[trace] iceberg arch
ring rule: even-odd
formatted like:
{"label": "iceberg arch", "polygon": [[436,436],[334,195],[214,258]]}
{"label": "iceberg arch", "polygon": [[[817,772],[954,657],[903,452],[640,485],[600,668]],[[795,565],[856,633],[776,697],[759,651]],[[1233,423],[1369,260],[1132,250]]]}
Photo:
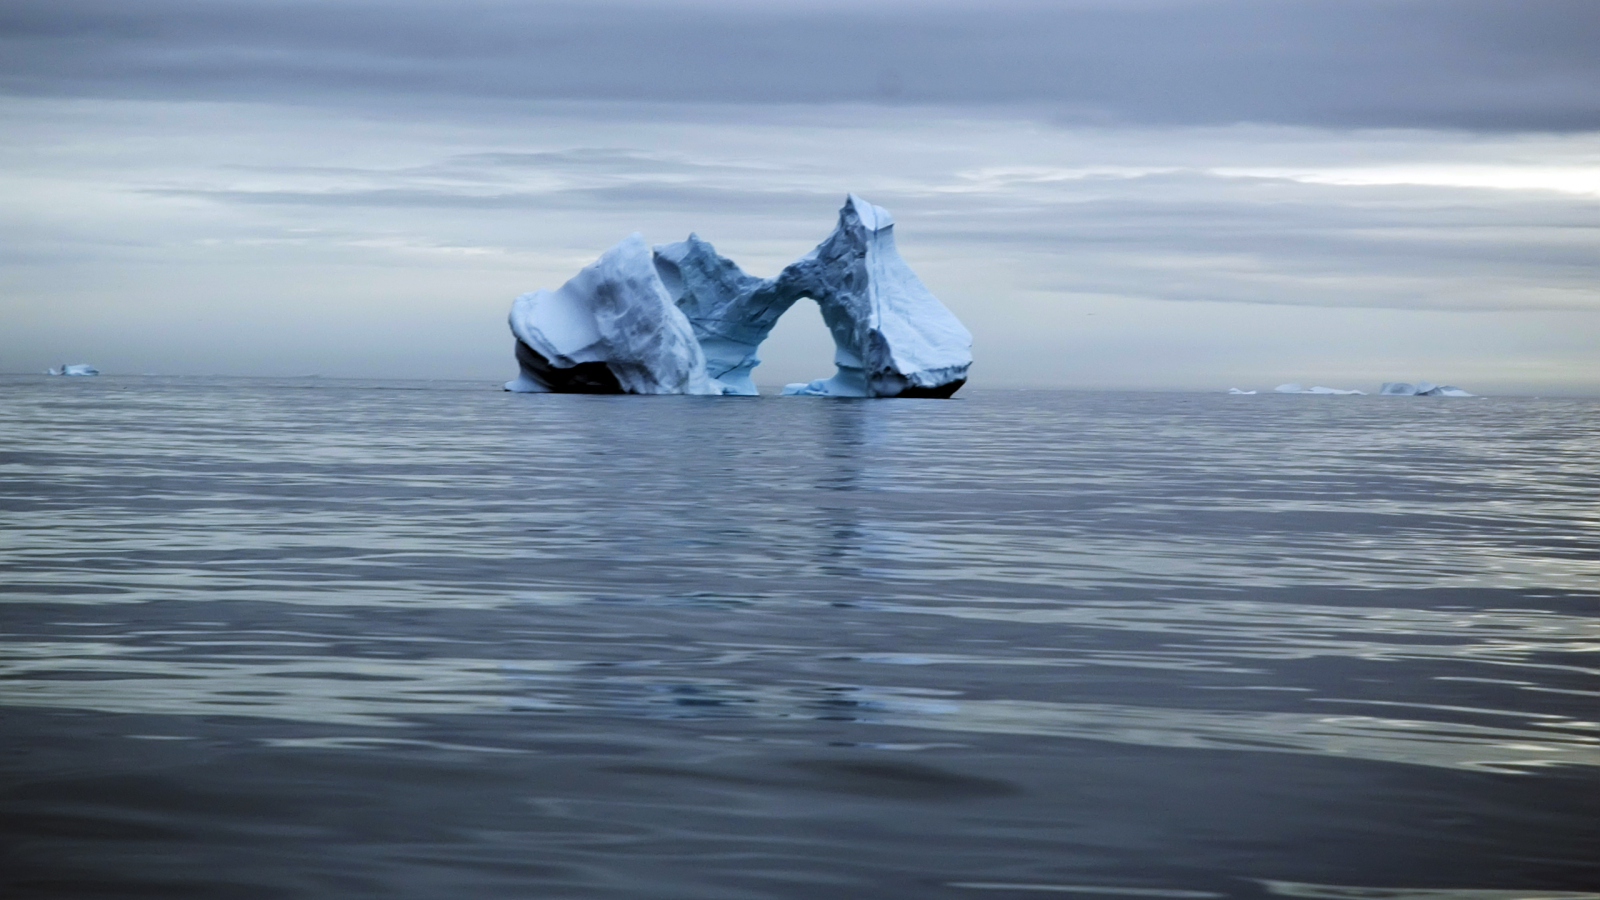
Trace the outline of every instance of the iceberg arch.
{"label": "iceberg arch", "polygon": [[897,252],[890,213],[851,194],[841,210],[837,227],[814,251],[787,267],[776,279],[779,292],[814,298],[834,339],[836,373],[830,378],[785,387],[785,393],[828,396],[889,397],[949,397],[964,383],[971,363],[971,334],[928,290]]}
{"label": "iceberg arch", "polygon": [[850,194],[832,233],[816,248],[769,280],[750,275],[696,234],[645,253],[640,235],[625,239],[555,292],[540,290],[517,297],[510,319],[521,373],[506,390],[630,393],[757,394],[750,372],[760,363],[757,351],[782,315],[803,297],[816,301],[835,343],[834,376],[785,387],[784,394],[844,397],[949,397],[964,384],[971,361],[971,335],[956,317],[931,294],[897,252],[890,213]]}

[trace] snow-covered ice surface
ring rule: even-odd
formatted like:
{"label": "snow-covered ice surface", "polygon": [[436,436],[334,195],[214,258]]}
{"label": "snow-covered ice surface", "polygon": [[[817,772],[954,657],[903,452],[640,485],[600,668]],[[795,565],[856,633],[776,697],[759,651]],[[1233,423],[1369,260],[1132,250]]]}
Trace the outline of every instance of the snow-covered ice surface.
{"label": "snow-covered ice surface", "polygon": [[1350,395],[1363,395],[1366,393],[1358,389],[1344,389],[1332,388],[1318,385],[1307,388],[1297,383],[1286,383],[1278,386],[1273,390],[1277,393],[1294,394]]}
{"label": "snow-covered ice surface", "polygon": [[100,374],[99,370],[90,364],[64,364],[59,368],[50,368],[45,373],[49,375],[80,376],[95,376]]}
{"label": "snow-covered ice surface", "polygon": [[958,319],[931,294],[897,252],[890,213],[852,194],[847,199],[834,230],[819,246],[769,280],[750,275],[697,235],[647,251],[639,234],[624,240],[556,292],[541,290],[517,297],[510,318],[521,374],[505,388],[515,391],[731,394],[757,394],[750,372],[759,362],[758,349],[784,312],[803,297],[815,300],[835,341],[834,376],[784,387],[784,394],[844,397],[949,397],[965,382],[971,362],[971,335]]}
{"label": "snow-covered ice surface", "polygon": [[1452,385],[1438,385],[1425,381],[1420,381],[1416,383],[1392,382],[1385,382],[1380,389],[1379,394],[1390,396],[1434,396],[1457,397],[1475,397],[1475,395]]}

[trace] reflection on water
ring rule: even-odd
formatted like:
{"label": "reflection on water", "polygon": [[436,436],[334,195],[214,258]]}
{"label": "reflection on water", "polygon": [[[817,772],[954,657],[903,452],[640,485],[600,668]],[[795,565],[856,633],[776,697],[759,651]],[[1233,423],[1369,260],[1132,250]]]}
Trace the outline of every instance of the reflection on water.
{"label": "reflection on water", "polygon": [[[1349,714],[1195,710],[1113,704],[963,699],[960,689],[812,684],[758,685],[745,680],[707,679],[704,674],[734,662],[785,672],[785,654],[750,652],[700,660],[669,675],[655,665],[647,675],[610,664],[600,669],[577,660],[394,659],[307,657],[206,662],[119,653],[113,645],[36,641],[12,645],[0,676],[10,680],[6,704],[176,716],[241,715],[329,724],[399,727],[419,715],[517,714],[588,710],[633,717],[826,719],[957,732],[1052,736],[1156,746],[1312,753],[1403,763],[1508,772],[1553,765],[1600,766],[1600,723],[1557,714],[1323,697],[1298,698],[1305,702],[1410,706],[1439,716],[1528,723],[1532,728],[1498,727],[1471,722]],[[1071,665],[1052,661],[947,656],[900,658],[884,654],[856,659],[900,665]],[[178,646],[203,647],[203,642],[178,642]]]}
{"label": "reflection on water", "polygon": [[[971,896],[994,890],[1183,897],[1264,895],[1395,900],[1577,898],[1599,872],[1587,854],[1599,791],[1600,453],[1595,402],[974,392],[954,402],[515,396],[468,384],[101,378],[88,383],[9,378],[0,422],[1,712],[6,719],[8,810],[29,821],[41,873],[53,857],[100,859],[113,886],[132,878],[102,834],[130,817],[180,831],[201,821],[177,808],[140,806],[146,767],[200,766],[167,792],[251,793],[381,796],[473,833],[409,859],[406,880],[368,856],[376,825],[321,833],[317,858],[395,896],[472,883],[485,895],[560,885],[575,896],[641,896],[631,872],[655,872],[659,896]],[[482,777],[488,801],[570,821],[562,844],[517,844],[517,816],[489,837],[438,783]],[[296,854],[318,799],[288,805],[257,854]],[[858,805],[851,796],[967,803],[966,812],[909,816]],[[256,826],[207,806],[206,859],[228,857],[221,835]],[[648,846],[573,854],[619,829],[652,833]],[[501,884],[503,853],[549,867]],[[92,802],[75,800],[82,771],[105,773]],[[261,891],[298,891],[280,875],[258,874]],[[428,773],[397,788],[386,774],[407,765]],[[175,862],[188,890],[212,876]]]}

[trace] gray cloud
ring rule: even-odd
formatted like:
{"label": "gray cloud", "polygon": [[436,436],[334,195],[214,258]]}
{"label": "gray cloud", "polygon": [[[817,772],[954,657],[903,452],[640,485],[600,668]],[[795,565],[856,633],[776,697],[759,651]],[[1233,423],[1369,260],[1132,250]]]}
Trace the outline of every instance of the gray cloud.
{"label": "gray cloud", "polygon": [[[873,196],[915,219],[919,239],[970,249],[993,244],[1034,253],[1177,253],[1197,257],[1248,253],[1273,266],[1346,272],[1357,259],[1368,273],[1401,270],[1415,276],[1521,278],[1581,288],[1583,305],[1600,308],[1600,292],[1593,289],[1600,267],[1593,248],[1600,245],[1600,211],[1587,199],[1543,196],[1506,198],[1481,189],[1478,205],[1465,203],[1462,190],[1421,187],[1350,188],[1292,183],[1269,184],[1270,193],[1250,202],[1238,180],[1194,172],[1123,179],[1111,184],[1075,185],[1004,202],[989,197],[979,209],[948,197],[880,191]],[[272,190],[146,189],[152,195],[248,206],[312,207],[333,210],[390,209],[426,211],[587,212],[608,208],[640,214],[667,213],[692,221],[695,216],[724,216],[758,208],[763,217],[815,218],[820,202],[836,202],[835,191],[753,191],[731,186],[640,183],[531,192],[480,193],[400,188],[312,191]],[[1321,294],[1300,292],[1266,297],[1254,302],[1313,304],[1328,302]],[[1340,300],[1336,305],[1412,305],[1406,297],[1378,296]],[[1506,297],[1498,306],[1526,308],[1522,301]],[[1482,308],[1487,301],[1477,298],[1462,301],[1471,308]],[[820,219],[812,223],[820,238],[829,223]]]}
{"label": "gray cloud", "polygon": [[[933,250],[935,258],[966,259],[988,270],[997,254],[1026,260],[1020,272],[1006,276],[1010,289],[1200,301],[1347,308],[1491,310],[1600,310],[1600,205],[1586,195],[1422,185],[1328,185],[1275,177],[1224,176],[1191,166],[1169,166],[1150,173],[999,181],[975,190],[959,173],[902,164],[898,177],[871,190],[871,196],[916,224],[911,239]],[[721,164],[630,149],[595,147],[567,151],[457,154],[425,165],[384,169],[260,168],[269,180],[316,182],[304,187],[145,187],[143,193],[233,207],[315,211],[321,217],[395,211],[465,245],[478,230],[496,232],[494,243],[535,253],[549,235],[517,224],[531,216],[617,220],[686,222],[714,241],[740,215],[759,219],[763,230],[782,220],[796,233],[824,235],[838,194],[841,172],[779,155],[763,165]],[[656,241],[683,237],[670,232],[650,235]],[[801,237],[790,254],[809,249]]]}
{"label": "gray cloud", "polygon": [[[978,384],[1259,387],[1291,380],[1372,387],[1384,378],[1449,380],[1479,390],[1600,390],[1600,166],[1593,128],[1592,4],[1290,0],[1015,3],[980,13],[972,3],[735,3],[481,4],[441,11],[417,4],[199,3],[91,4],[70,1],[0,7],[0,371],[36,371],[72,356],[118,371],[508,376],[505,306],[516,293],[561,282],[627,232],[673,241],[694,229],[757,274],[772,274],[825,236],[846,190],[891,208],[907,260],[978,337]],[[758,374],[775,383],[826,374],[829,340],[813,308],[782,321]]]}
{"label": "gray cloud", "polygon": [[1592,0],[1201,0],[1134,3],[934,3],[928,4],[555,2],[357,3],[70,0],[23,0],[0,9],[0,89],[12,94],[177,99],[258,99],[298,103],[426,104],[508,99],[696,103],[1028,105],[1066,122],[1188,124],[1246,121],[1349,127],[1391,126],[1572,131],[1600,128],[1600,55],[1594,52],[1600,9]]}

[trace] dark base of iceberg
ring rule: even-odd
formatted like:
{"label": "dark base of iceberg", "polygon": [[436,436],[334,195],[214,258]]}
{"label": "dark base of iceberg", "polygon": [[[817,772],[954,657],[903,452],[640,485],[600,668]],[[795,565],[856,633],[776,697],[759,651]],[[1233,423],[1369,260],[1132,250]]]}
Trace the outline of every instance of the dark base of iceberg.
{"label": "dark base of iceberg", "polygon": [[506,385],[507,390],[530,393],[562,393],[617,394],[626,393],[611,370],[602,362],[583,362],[564,368],[554,366],[543,356],[519,340],[515,344],[514,352],[522,372],[517,380]]}
{"label": "dark base of iceberg", "polygon": [[967,382],[964,378],[933,387],[908,386],[899,393],[892,396],[902,398],[948,399]]}
{"label": "dark base of iceberg", "polygon": [[756,352],[782,315],[800,298],[814,299],[835,342],[834,376],[784,388],[783,394],[799,396],[949,398],[966,382],[971,360],[971,335],[953,314],[929,292],[896,251],[890,214],[851,194],[841,210],[836,228],[818,247],[769,280],[750,276],[695,234],[681,242],[648,247],[638,233],[624,239],[556,291],[540,290],[516,297],[509,317],[521,373],[505,389],[519,392],[756,395],[751,372],[760,362]]}

